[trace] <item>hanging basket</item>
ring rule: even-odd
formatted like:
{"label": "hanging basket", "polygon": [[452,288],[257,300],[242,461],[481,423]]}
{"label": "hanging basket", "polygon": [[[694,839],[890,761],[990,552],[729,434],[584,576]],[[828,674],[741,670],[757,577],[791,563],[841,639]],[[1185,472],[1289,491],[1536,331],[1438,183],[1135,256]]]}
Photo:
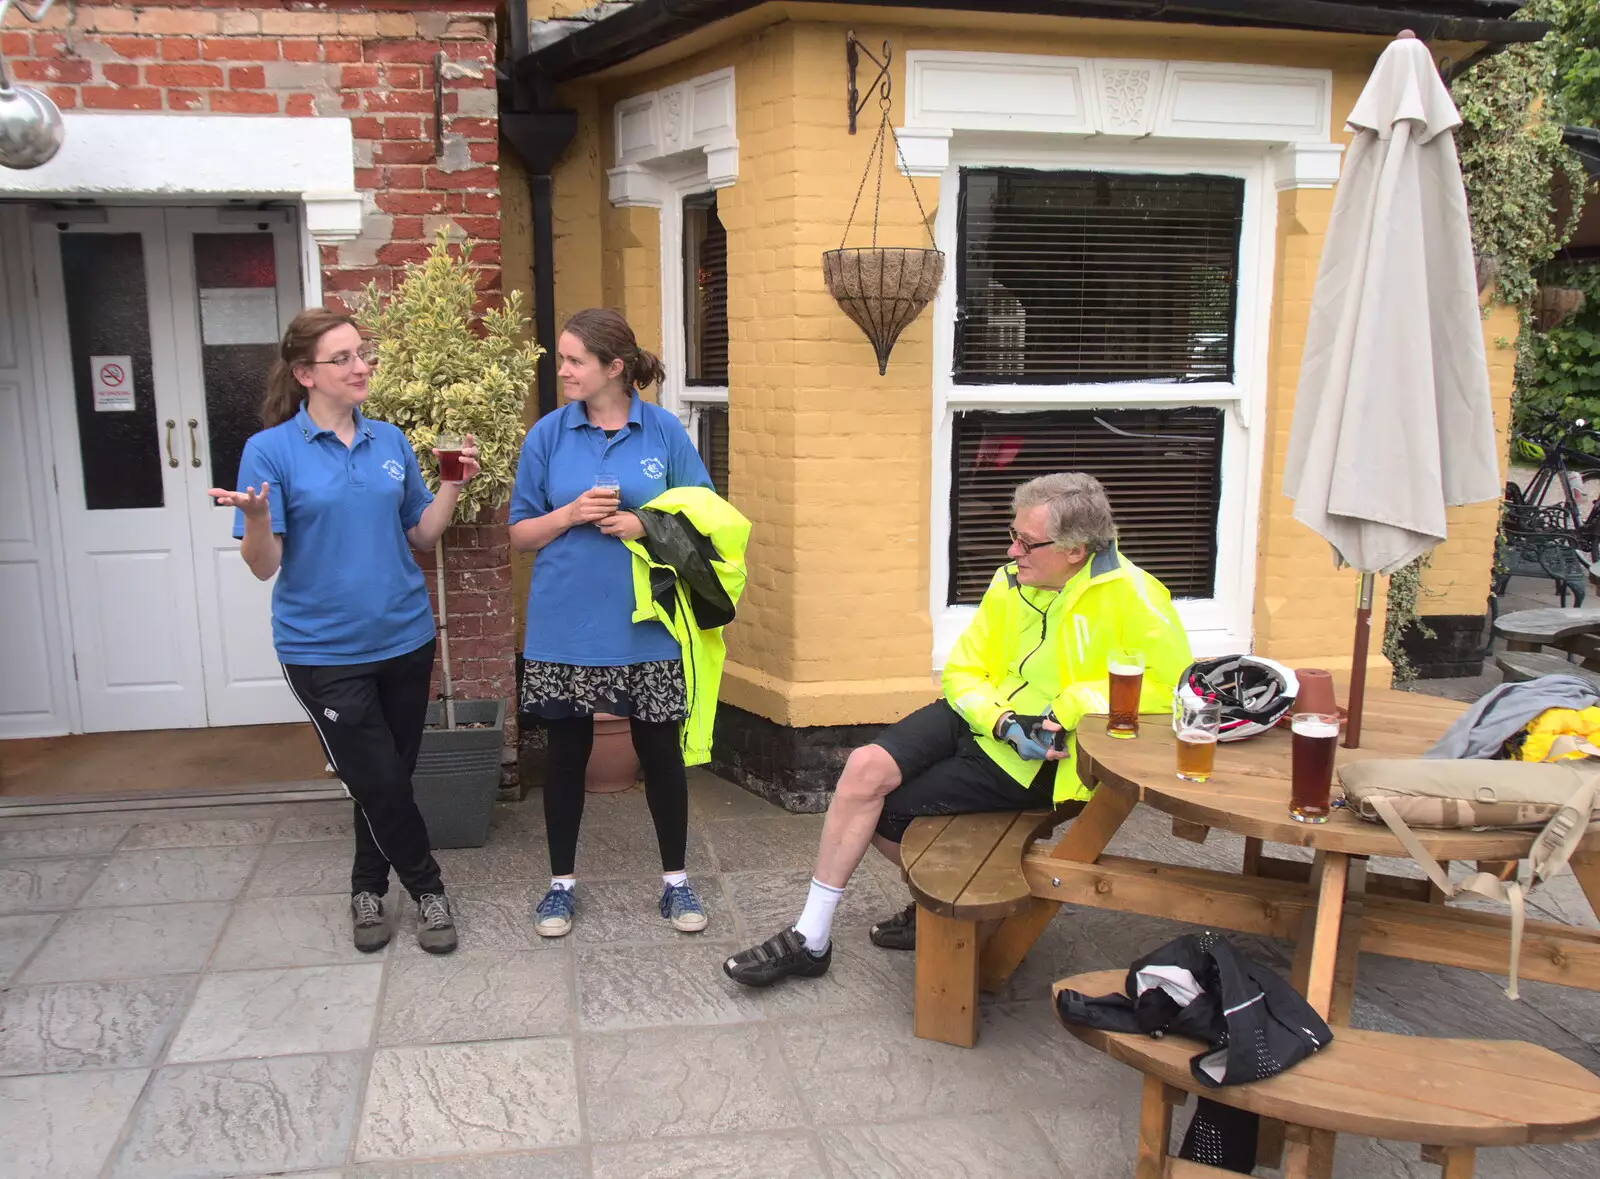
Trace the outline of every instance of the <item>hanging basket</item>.
{"label": "hanging basket", "polygon": [[1576,288],[1548,286],[1540,286],[1537,298],[1535,320],[1539,331],[1548,332],[1566,321],[1583,309],[1585,302],[1584,292]]}
{"label": "hanging basket", "polygon": [[[927,216],[890,120],[889,42],[884,42],[881,66],[879,93],[881,118],[839,247],[822,254],[824,284],[848,317],[860,327],[874,347],[880,376],[885,375],[890,352],[903,331],[921,312],[937,293],[944,273],[945,255],[936,248],[879,247],[878,243],[883,176],[891,142],[918,209],[920,223],[931,245],[936,246]],[[846,244],[868,181],[873,175],[875,163],[877,179],[873,205],[871,246],[851,249]],[[853,79],[858,43],[853,32],[847,35],[851,83],[851,134],[855,131],[856,99]]]}
{"label": "hanging basket", "polygon": [[881,247],[835,249],[822,254],[825,285],[847,316],[861,328],[874,347],[881,375],[885,375],[891,350],[904,329],[915,319],[938,291],[944,272],[945,254],[935,249]]}

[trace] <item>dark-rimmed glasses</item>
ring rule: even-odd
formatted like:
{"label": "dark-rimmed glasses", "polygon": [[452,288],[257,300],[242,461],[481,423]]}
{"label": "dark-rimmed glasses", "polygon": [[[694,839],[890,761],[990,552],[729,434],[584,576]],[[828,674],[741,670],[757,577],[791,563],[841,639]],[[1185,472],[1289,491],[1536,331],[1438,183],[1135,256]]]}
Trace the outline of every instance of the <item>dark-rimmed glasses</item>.
{"label": "dark-rimmed glasses", "polygon": [[1048,546],[1054,542],[1047,540],[1035,542],[1026,539],[1013,527],[1008,527],[1008,534],[1012,546],[1020,546],[1024,553],[1030,553],[1038,549]]}

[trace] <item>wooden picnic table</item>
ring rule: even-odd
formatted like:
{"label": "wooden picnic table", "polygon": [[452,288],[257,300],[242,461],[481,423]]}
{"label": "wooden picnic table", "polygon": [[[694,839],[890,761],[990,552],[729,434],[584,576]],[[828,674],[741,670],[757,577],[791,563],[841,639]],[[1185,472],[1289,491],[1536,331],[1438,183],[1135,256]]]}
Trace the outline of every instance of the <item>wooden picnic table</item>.
{"label": "wooden picnic table", "polygon": [[[1296,941],[1294,983],[1331,1023],[1347,1023],[1359,951],[1504,974],[1509,961],[1508,916],[1441,905],[1428,881],[1367,872],[1368,856],[1408,858],[1388,828],[1337,808],[1325,824],[1302,824],[1289,817],[1290,733],[1283,727],[1251,740],[1218,746],[1213,778],[1202,785],[1175,777],[1175,741],[1169,725],[1147,717],[1136,741],[1107,738],[1102,721],[1086,717],[1078,731],[1080,773],[1098,788],[1054,849],[1027,851],[1022,866],[1034,899],[1031,909],[1007,918],[985,945],[979,966],[983,989],[993,990],[1015,969],[1062,902],[1155,916]],[[1374,687],[1367,692],[1361,749],[1338,748],[1338,763],[1378,757],[1418,757],[1466,707],[1457,702]],[[1213,827],[1243,835],[1247,846],[1239,874],[1101,854],[1140,802],[1173,816],[1175,836],[1202,842]],[[1526,925],[1519,974],[1530,979],[1600,990],[1600,932],[1531,920]],[[1420,842],[1441,861],[1472,861],[1504,875],[1529,851],[1535,831],[1417,831]],[[1570,863],[1593,909],[1600,914],[1600,830],[1588,836]],[[1266,842],[1313,849],[1311,863],[1266,856]]]}

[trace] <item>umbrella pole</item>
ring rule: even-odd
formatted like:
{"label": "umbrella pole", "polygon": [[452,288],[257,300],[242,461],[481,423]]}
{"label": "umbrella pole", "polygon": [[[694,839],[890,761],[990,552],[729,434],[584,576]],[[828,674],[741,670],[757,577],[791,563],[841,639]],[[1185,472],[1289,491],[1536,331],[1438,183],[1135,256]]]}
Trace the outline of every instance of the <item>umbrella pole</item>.
{"label": "umbrella pole", "polygon": [[1361,577],[1357,610],[1344,746],[1351,749],[1359,747],[1371,626],[1371,616],[1375,577],[1373,573],[1363,573]]}

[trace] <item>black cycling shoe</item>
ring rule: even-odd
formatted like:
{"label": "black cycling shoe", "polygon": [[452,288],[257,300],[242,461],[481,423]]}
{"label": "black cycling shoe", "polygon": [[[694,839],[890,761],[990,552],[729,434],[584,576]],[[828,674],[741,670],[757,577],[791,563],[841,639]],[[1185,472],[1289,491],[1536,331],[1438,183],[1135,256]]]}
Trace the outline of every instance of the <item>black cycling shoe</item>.
{"label": "black cycling shoe", "polygon": [[726,974],[735,981],[747,986],[763,988],[789,976],[816,978],[826,974],[831,962],[831,943],[819,956],[807,948],[805,938],[795,929],[789,927],[759,945],[734,955],[725,961],[723,967]]}
{"label": "black cycling shoe", "polygon": [[869,932],[870,940],[879,947],[897,950],[916,950],[916,906],[914,902],[902,911],[887,919],[872,926]]}

